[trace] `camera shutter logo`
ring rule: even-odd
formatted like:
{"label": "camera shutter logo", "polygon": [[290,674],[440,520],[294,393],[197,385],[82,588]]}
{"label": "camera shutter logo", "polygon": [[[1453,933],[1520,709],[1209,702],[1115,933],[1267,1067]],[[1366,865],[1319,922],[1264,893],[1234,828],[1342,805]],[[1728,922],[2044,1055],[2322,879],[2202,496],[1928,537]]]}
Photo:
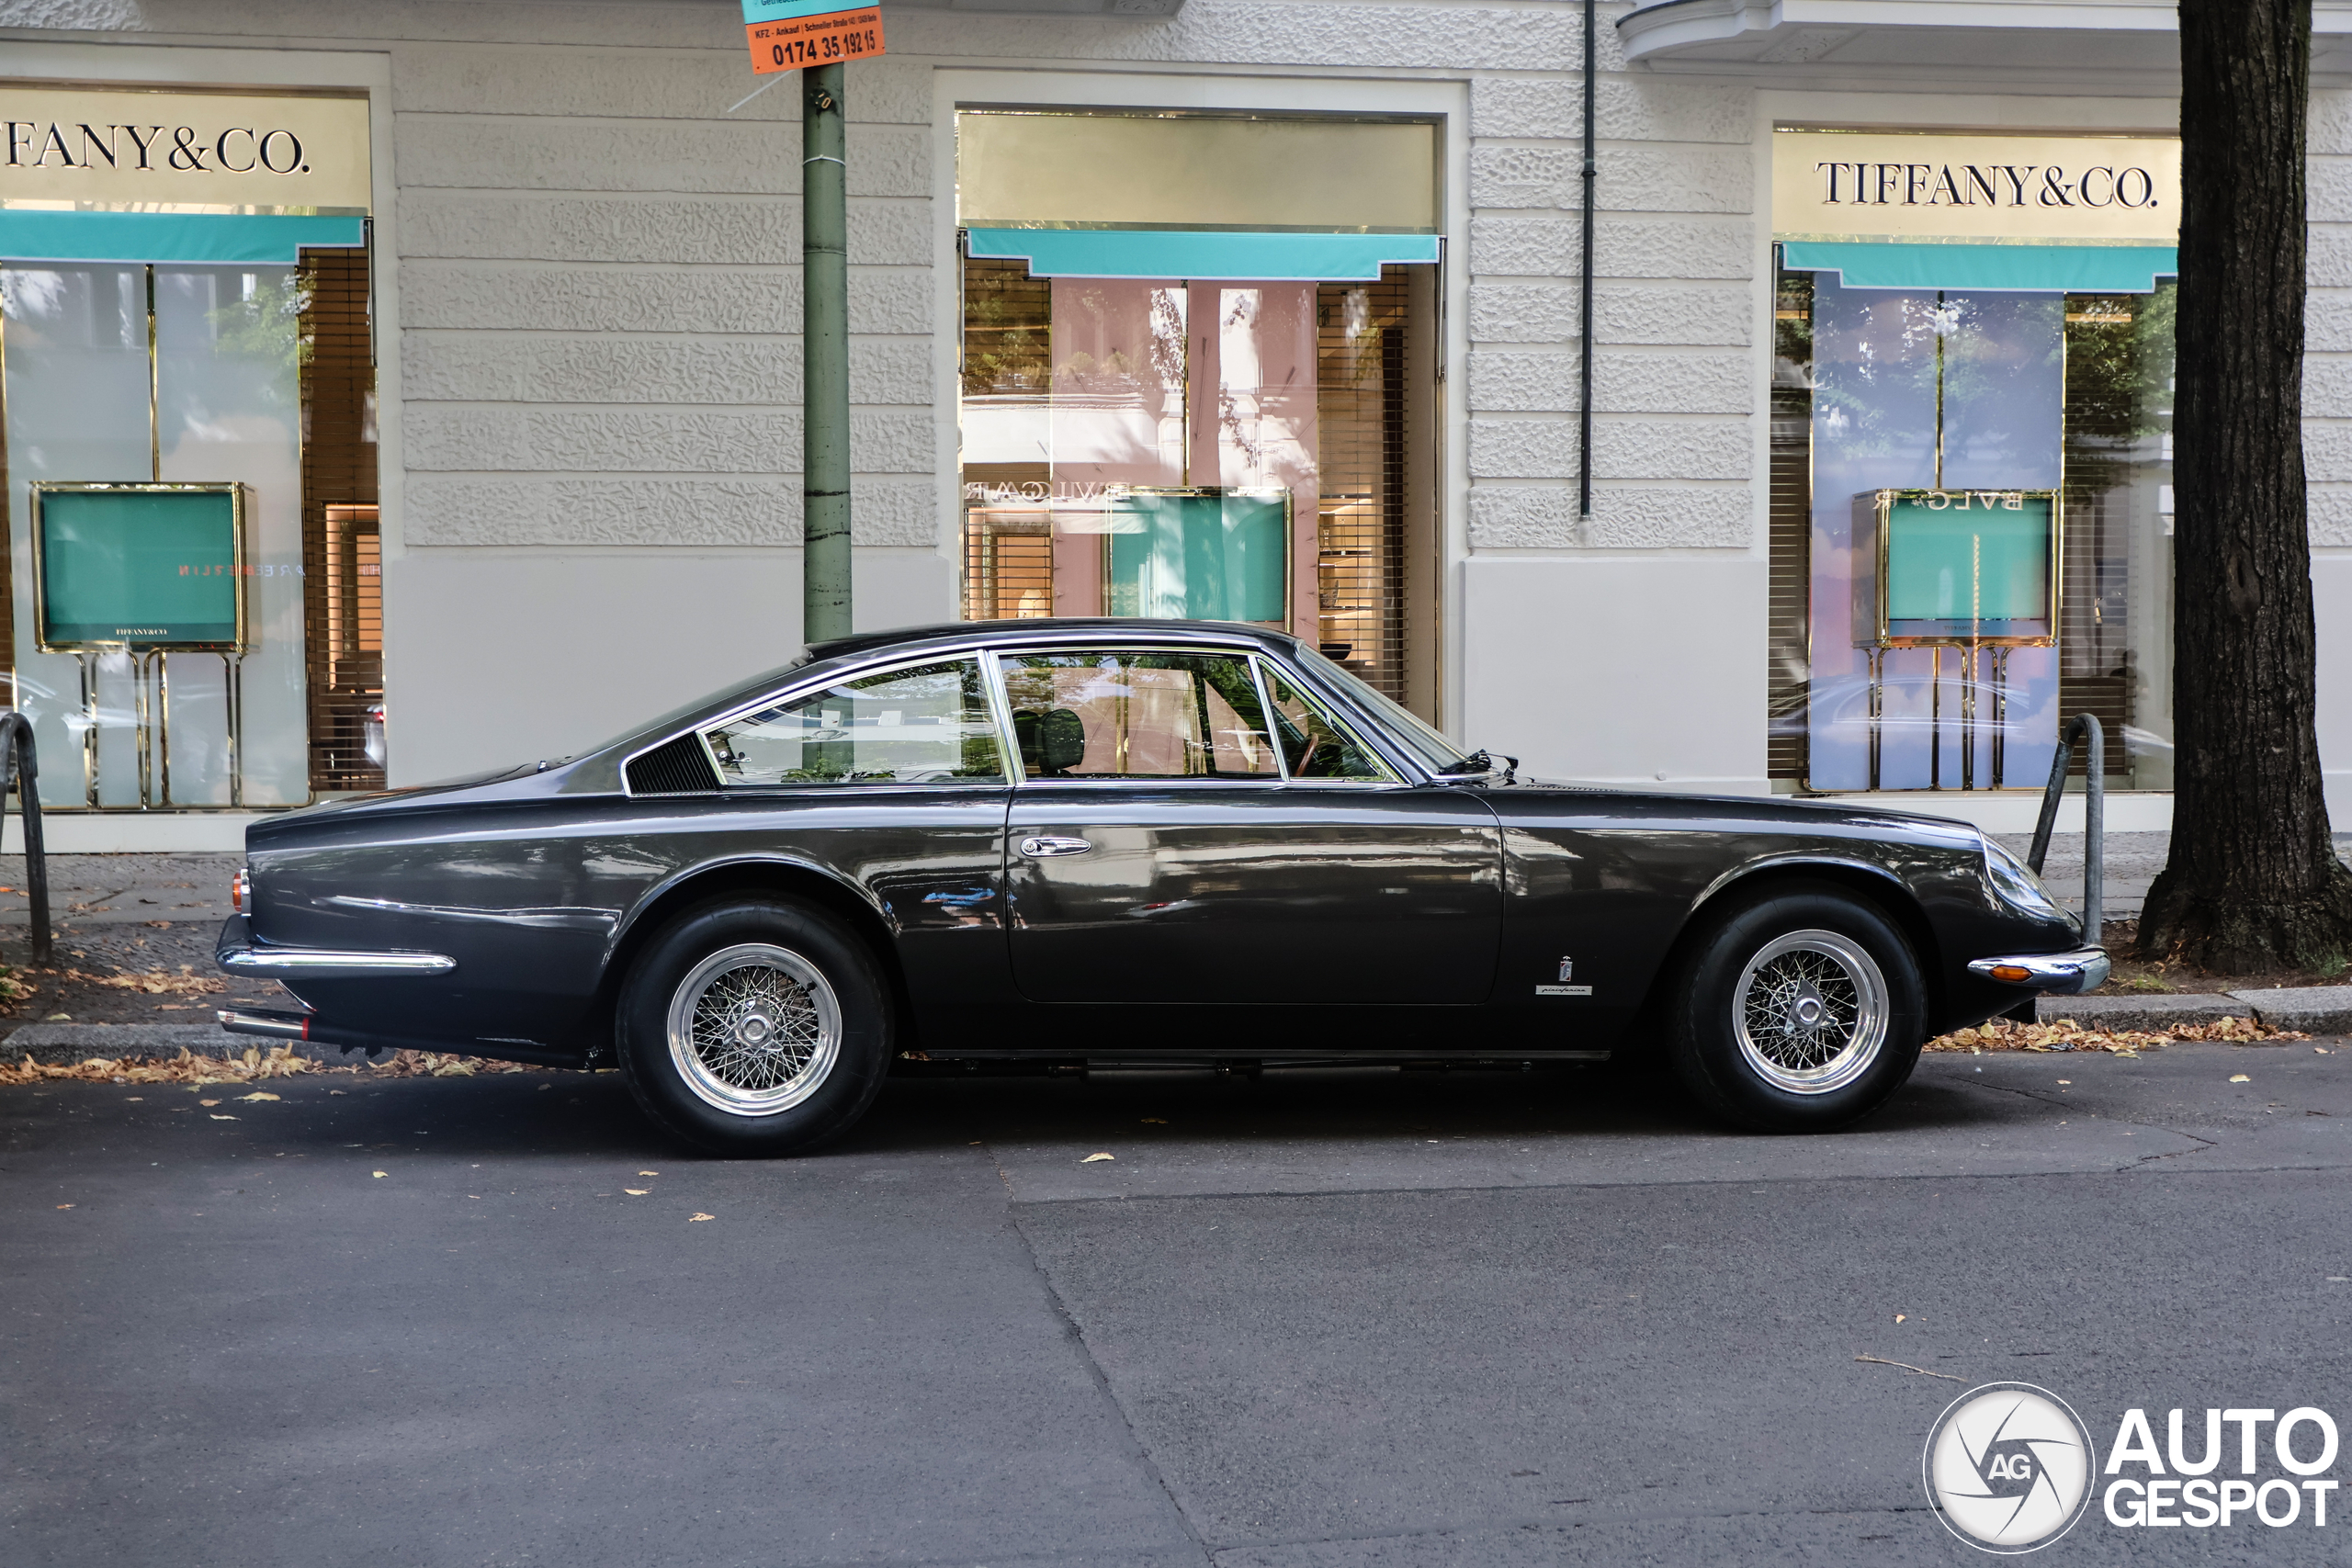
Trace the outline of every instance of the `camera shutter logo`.
{"label": "camera shutter logo", "polygon": [[1923,1458],[1925,1489],[1939,1518],[1960,1539],[1985,1551],[2011,1555],[2038,1550],[2063,1536],[2081,1517],[2090,1499],[2098,1459],[2087,1430],[2069,1406],[2050,1392],[2026,1383],[2006,1382],[1973,1388],[1944,1410],[1928,1435]]}

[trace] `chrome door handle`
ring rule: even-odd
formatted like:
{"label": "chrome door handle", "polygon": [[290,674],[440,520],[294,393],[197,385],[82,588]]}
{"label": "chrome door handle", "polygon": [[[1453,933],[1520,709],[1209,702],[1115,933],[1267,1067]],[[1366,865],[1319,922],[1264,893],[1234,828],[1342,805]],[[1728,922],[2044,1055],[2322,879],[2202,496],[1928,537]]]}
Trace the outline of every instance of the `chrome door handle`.
{"label": "chrome door handle", "polygon": [[1038,859],[1080,854],[1091,852],[1094,845],[1082,838],[1044,835],[1027,837],[1021,840],[1019,850],[1024,857]]}

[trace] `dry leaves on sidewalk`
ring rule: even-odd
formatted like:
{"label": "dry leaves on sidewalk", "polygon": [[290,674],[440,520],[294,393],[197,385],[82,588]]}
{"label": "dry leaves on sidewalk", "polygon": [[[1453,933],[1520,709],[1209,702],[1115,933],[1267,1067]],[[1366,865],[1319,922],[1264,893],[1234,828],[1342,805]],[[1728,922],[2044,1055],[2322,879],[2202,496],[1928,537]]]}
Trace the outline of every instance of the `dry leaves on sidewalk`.
{"label": "dry leaves on sidewalk", "polygon": [[62,971],[65,980],[153,995],[200,996],[226,992],[228,985],[220,979],[195,974],[191,964],[181,964],[176,974],[159,968],[144,972],[123,972],[109,976],[94,976],[71,968]]}
{"label": "dry leaves on sidewalk", "polygon": [[2250,1019],[2226,1018],[2211,1024],[2176,1026],[2161,1032],[2098,1030],[2068,1020],[2030,1024],[1997,1019],[1973,1029],[1963,1029],[1928,1042],[1922,1049],[1931,1052],[2023,1051],[2027,1052],[2099,1051],[2128,1056],[2143,1048],[2159,1047],[2177,1043],[2246,1043],[2309,1040],[2309,1033],[2269,1029]]}
{"label": "dry leaves on sidewalk", "polygon": [[310,1074],[389,1077],[492,1076],[550,1071],[524,1064],[487,1061],[453,1055],[401,1051],[369,1064],[355,1054],[350,1065],[330,1064],[294,1055],[290,1047],[276,1046],[266,1052],[249,1046],[240,1057],[201,1056],[183,1048],[175,1056],[89,1057],[77,1064],[38,1065],[26,1055],[16,1065],[0,1059],[0,1088],[58,1081],[131,1083],[241,1084],[254,1080]]}

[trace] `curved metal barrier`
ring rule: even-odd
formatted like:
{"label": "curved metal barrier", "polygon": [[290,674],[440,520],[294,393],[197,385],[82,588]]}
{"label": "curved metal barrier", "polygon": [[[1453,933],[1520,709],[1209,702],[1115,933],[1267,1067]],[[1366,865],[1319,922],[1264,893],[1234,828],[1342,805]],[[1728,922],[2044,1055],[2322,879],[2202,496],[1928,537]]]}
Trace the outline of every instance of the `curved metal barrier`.
{"label": "curved metal barrier", "polygon": [[2105,750],[2102,727],[2096,716],[2086,713],[2070,718],[2063,728],[2027,863],[2038,875],[2042,869],[2078,737],[2087,740],[2084,915],[2085,942],[2093,946],[2103,946],[2103,795]]}
{"label": "curved metal barrier", "polygon": [[0,823],[5,821],[7,791],[14,786],[22,819],[29,909],[31,961],[44,967],[51,962],[53,934],[51,923],[49,889],[39,791],[36,748],[31,722],[20,712],[0,713]]}

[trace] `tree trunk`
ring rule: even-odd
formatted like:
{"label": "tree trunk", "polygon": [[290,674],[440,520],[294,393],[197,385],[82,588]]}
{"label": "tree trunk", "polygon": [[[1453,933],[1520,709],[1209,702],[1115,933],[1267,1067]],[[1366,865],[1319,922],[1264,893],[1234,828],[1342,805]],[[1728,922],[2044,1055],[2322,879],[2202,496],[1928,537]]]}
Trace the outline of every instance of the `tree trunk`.
{"label": "tree trunk", "polygon": [[2333,852],[2314,727],[2315,637],[2300,420],[2305,303],[2305,149],[2312,0],[2181,0],[2183,175],[2176,413],[2176,803],[2168,863],[2151,888],[2141,927],[2141,951],[2228,972],[2315,967],[2352,948],[2352,874]]}

